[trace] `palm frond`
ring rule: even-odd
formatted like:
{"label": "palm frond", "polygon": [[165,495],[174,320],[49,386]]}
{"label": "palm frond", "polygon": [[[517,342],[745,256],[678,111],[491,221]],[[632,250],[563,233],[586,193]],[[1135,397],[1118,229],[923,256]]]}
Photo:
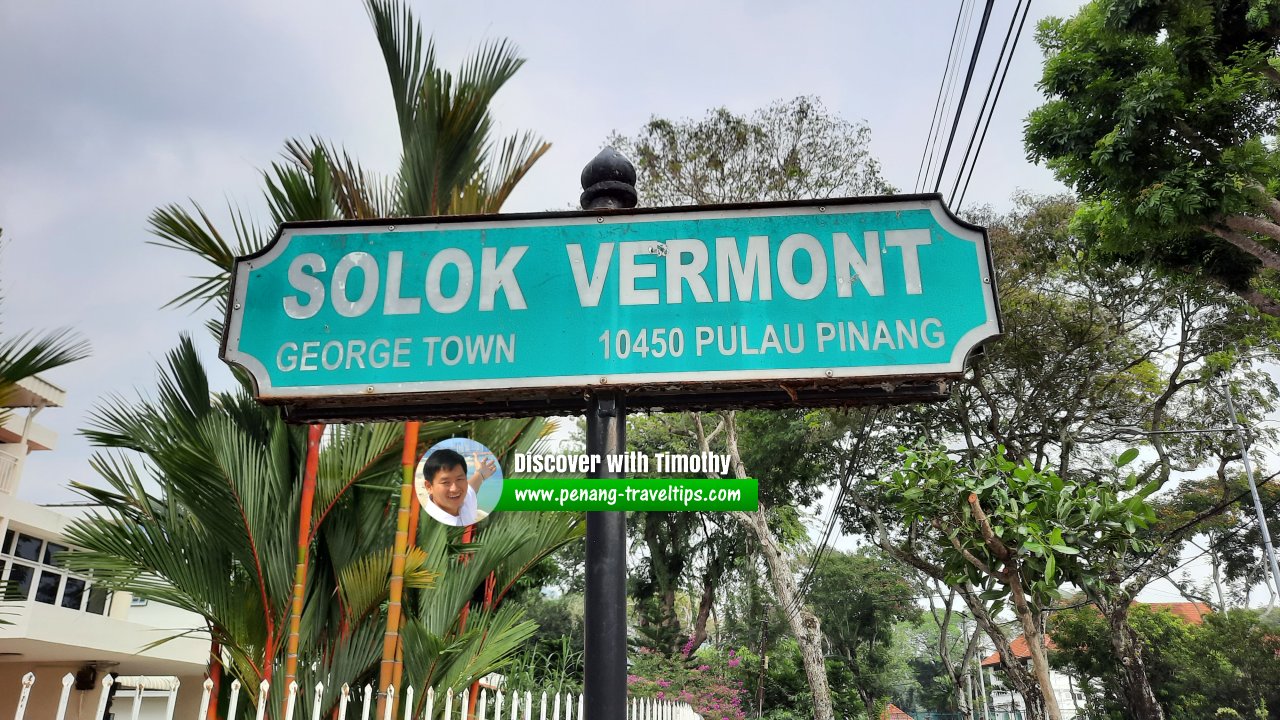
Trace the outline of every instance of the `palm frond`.
{"label": "palm frond", "polygon": [[524,62],[510,41],[500,40],[485,45],[467,60],[456,78],[450,72],[436,68],[424,74],[411,129],[404,140],[400,179],[402,212],[409,215],[435,215],[456,213],[451,204],[452,198],[466,195],[465,190],[482,173],[491,145],[492,120],[489,109],[495,95]]}
{"label": "palm frond", "polygon": [[86,341],[70,330],[63,329],[40,334],[29,332],[9,338],[0,339],[0,404],[4,404],[16,389],[16,384],[23,380],[87,357],[91,348]]}
{"label": "palm frond", "polygon": [[179,205],[172,204],[156,209],[148,219],[150,232],[161,239],[150,241],[151,244],[192,254],[214,268],[212,274],[191,276],[197,283],[193,287],[166,303],[165,307],[179,307],[191,304],[201,307],[210,302],[226,296],[230,281],[230,272],[236,256],[250,254],[265,245],[266,239],[260,231],[250,225],[241,211],[229,207],[232,219],[235,242],[234,246],[223,237],[201,206],[193,201],[198,219]]}
{"label": "palm frond", "polygon": [[264,171],[263,175],[266,186],[266,197],[273,221],[277,224],[292,221],[327,220],[335,219],[338,215],[338,207],[335,201],[334,179],[327,154],[322,147],[313,148],[309,163],[305,166],[295,163],[273,163],[270,171]]}
{"label": "palm frond", "polygon": [[367,171],[344,150],[340,150],[313,137],[307,141],[293,139],[286,142],[285,157],[310,172],[316,171],[313,159],[316,153],[323,153],[332,176],[333,196],[340,216],[346,219],[362,219],[386,217],[392,213],[397,201],[394,192],[395,186],[385,178]]}
{"label": "palm frond", "polygon": [[390,82],[403,144],[407,144],[414,120],[424,77],[435,69],[434,43],[424,43],[422,31],[410,8],[392,0],[368,0],[367,7],[386,66]]}
{"label": "palm frond", "polygon": [[532,133],[527,132],[519,135],[506,138],[502,143],[500,152],[484,171],[486,205],[481,212],[492,213],[499,212],[517,185],[532,168],[534,164],[550,150],[551,146]]}

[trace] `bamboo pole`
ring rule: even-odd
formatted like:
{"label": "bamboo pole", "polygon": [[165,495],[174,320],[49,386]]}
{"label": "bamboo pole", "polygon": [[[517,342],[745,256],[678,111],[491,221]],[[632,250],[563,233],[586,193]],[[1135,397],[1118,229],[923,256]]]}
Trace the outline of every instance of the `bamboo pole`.
{"label": "bamboo pole", "polygon": [[[310,542],[312,534],[311,520],[318,468],[319,445],[325,427],[324,423],[314,423],[309,426],[307,451],[299,513],[297,543],[297,556],[290,614],[285,669],[284,687],[295,681],[298,661],[297,656],[300,633],[300,622],[303,608]],[[267,656],[263,662],[269,666],[273,659]]]}
{"label": "bamboo pole", "polygon": [[402,480],[397,515],[396,533],[394,540],[389,592],[388,613],[379,678],[379,694],[377,717],[385,717],[389,711],[394,717],[396,700],[391,697],[389,709],[386,694],[382,691],[390,684],[395,673],[396,657],[401,619],[401,605],[403,590],[403,577],[408,541],[408,530],[413,491],[413,457],[416,452],[416,441],[419,423],[415,421],[405,422],[405,448],[402,458]]}

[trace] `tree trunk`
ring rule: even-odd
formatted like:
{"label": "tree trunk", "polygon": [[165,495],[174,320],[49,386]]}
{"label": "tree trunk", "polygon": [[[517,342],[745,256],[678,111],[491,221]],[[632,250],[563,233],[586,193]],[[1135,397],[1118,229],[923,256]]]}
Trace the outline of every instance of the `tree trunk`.
{"label": "tree trunk", "polygon": [[1217,611],[1223,613],[1227,611],[1227,604],[1225,595],[1221,581],[1220,572],[1221,559],[1217,552],[1214,551],[1211,543],[1210,546],[1210,554],[1212,578],[1218,601]]}
{"label": "tree trunk", "polygon": [[[1031,656],[1032,668],[1043,704],[1046,717],[1050,720],[1061,720],[1061,713],[1052,685],[1049,673],[1049,667],[1039,620],[1038,613],[1033,613],[1023,591],[1020,569],[1016,561],[1006,561],[1010,587],[1012,591],[1013,607],[1022,627],[1024,636]],[[1027,698],[1028,709],[1031,705],[1030,698]]]}
{"label": "tree trunk", "polygon": [[708,637],[707,625],[714,603],[714,595],[715,585],[709,572],[704,573],[702,592],[693,626],[692,641],[690,656],[694,653]]}
{"label": "tree trunk", "polygon": [[[753,512],[734,512],[733,516],[745,525],[757,538],[769,569],[769,574],[778,602],[799,645],[807,678],[812,692],[814,708],[814,720],[835,720],[822,648],[823,638],[818,618],[799,597],[798,585],[768,526],[764,506]],[[734,476],[741,479],[748,477],[739,452],[734,414],[730,411],[726,416],[726,447],[732,459]]]}
{"label": "tree trunk", "polygon": [[965,702],[965,707],[961,712],[962,716],[968,720],[974,720],[974,709],[972,683],[971,675],[966,672],[963,675],[963,690],[962,694]]}
{"label": "tree trunk", "polygon": [[[864,706],[866,712],[866,716],[869,720],[873,720],[878,717],[876,713],[878,703],[876,698],[866,691],[861,687],[856,687],[855,690]],[[852,660],[850,657],[850,662],[852,666]]]}
{"label": "tree trunk", "polygon": [[1129,607],[1128,603],[1115,603],[1106,608],[1106,616],[1111,632],[1111,642],[1117,659],[1121,666],[1122,688],[1130,714],[1136,720],[1164,720],[1164,712],[1155,696],[1146,669],[1140,641],[1136,633],[1128,624]]}
{"label": "tree trunk", "polygon": [[[754,512],[737,512],[733,514],[757,536],[770,571],[770,577],[777,599],[800,648],[807,678],[813,695],[814,709],[814,720],[834,720],[833,710],[822,648],[823,636],[818,618],[798,597],[798,588],[790,570],[768,527],[764,507]],[[739,477],[745,477],[744,471]]]}

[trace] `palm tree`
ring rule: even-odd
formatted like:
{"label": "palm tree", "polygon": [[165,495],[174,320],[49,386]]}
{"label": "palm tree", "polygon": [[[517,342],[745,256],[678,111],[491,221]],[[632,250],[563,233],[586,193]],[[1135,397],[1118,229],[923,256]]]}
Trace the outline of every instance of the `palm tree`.
{"label": "palm tree", "polygon": [[[252,689],[283,665],[301,485],[298,481],[306,454],[306,427],[286,425],[277,408],[261,406],[243,387],[227,392],[210,392],[207,375],[191,340],[185,336],[163,366],[155,400],[112,400],[96,412],[85,434],[102,449],[91,462],[108,487],[75,486],[103,508],[99,515],[77,519],[67,531],[68,540],[85,551],[70,555],[69,566],[92,574],[99,583],[196,613],[206,625],[186,632],[207,631],[227,663],[228,672]],[[299,656],[299,686],[310,687],[322,679],[328,689],[321,710],[331,709],[343,682],[356,686],[375,679],[389,583],[392,531],[403,425],[355,424],[332,428],[322,448],[312,515],[314,562],[307,579]],[[406,564],[405,584],[415,590],[405,631],[406,676],[419,688],[457,689],[498,668],[534,630],[512,607],[476,608],[466,629],[459,626],[459,612],[492,572],[500,592],[555,549],[582,535],[582,525],[572,516],[497,514],[487,522],[483,543],[461,544],[460,530],[425,522]],[[429,443],[465,430],[490,447],[522,452],[533,449],[541,437],[542,419],[464,424],[446,421],[423,423],[421,441]],[[310,697],[299,697],[307,714]]]}
{"label": "palm tree", "polygon": [[[367,6],[387,68],[403,147],[397,173],[387,178],[367,171],[344,150],[318,138],[289,140],[285,147],[285,160],[264,171],[265,194],[273,222],[483,213],[497,212],[523,177],[551,147],[529,131],[495,141],[490,106],[494,97],[524,63],[511,43],[500,40],[483,45],[456,74],[438,67],[433,43],[426,39],[409,9],[391,0],[367,0]],[[195,285],[170,303],[176,306],[225,301],[235,256],[256,252],[272,235],[253,226],[242,212],[233,208],[230,237],[219,231],[207,213],[197,203],[194,214],[177,204],[156,209],[148,220],[158,245],[195,255],[213,268],[209,274],[195,277]]]}
{"label": "palm tree", "polygon": [[[85,491],[108,508],[106,517],[77,524],[75,539],[87,551],[76,560],[106,584],[198,612],[215,639],[213,659],[229,658],[228,670],[247,684],[272,675],[283,651],[298,522],[306,431],[284,425],[275,410],[254,405],[246,391],[213,395],[186,339],[170,359],[159,400],[134,407],[118,401],[100,412],[89,435],[106,450],[95,462],[111,489]],[[437,66],[434,49],[408,9],[391,0],[367,0],[367,7],[387,66],[402,143],[400,167],[386,178],[365,170],[343,149],[317,138],[289,140],[282,160],[264,171],[265,194],[272,221],[495,212],[549,146],[529,132],[495,141],[489,108],[494,96],[524,62],[504,40],[484,45],[456,74]],[[404,430],[393,426],[353,425],[333,430],[321,453],[311,521],[311,549],[298,642],[298,681],[303,688],[322,674],[332,694],[345,678],[366,678],[377,655],[377,632],[386,621],[396,497],[396,461]],[[408,682],[444,689],[468,683],[501,662],[532,628],[510,609],[476,607],[465,630],[457,619],[478,586],[491,576],[501,588],[583,530],[578,518],[515,516],[488,520],[482,542],[463,545],[458,534],[425,522],[403,575],[409,588],[403,647]],[[196,255],[211,269],[170,305],[225,305],[234,258],[260,249],[271,236],[232,207],[230,233],[223,233],[197,203],[190,210],[174,204],[155,210],[148,221],[159,245]],[[526,450],[543,435],[543,420],[423,424],[420,441],[446,434],[469,434],[494,448]],[[136,469],[113,450],[138,450],[146,459],[145,470],[162,494],[148,495]],[[221,335],[220,320],[209,327]]]}

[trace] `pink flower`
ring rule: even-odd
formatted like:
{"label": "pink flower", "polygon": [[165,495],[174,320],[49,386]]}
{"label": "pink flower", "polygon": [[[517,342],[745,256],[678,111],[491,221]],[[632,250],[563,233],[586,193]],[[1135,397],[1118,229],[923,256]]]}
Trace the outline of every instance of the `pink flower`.
{"label": "pink flower", "polygon": [[697,667],[698,672],[699,671],[705,671],[710,670],[710,666],[705,664],[702,664]]}
{"label": "pink flower", "polygon": [[670,681],[660,679],[656,681],[657,685],[665,689],[670,687],[671,683]]}
{"label": "pink flower", "polygon": [[731,651],[730,657],[727,663],[729,667],[736,667],[740,666],[741,662],[739,658],[733,656]]}

